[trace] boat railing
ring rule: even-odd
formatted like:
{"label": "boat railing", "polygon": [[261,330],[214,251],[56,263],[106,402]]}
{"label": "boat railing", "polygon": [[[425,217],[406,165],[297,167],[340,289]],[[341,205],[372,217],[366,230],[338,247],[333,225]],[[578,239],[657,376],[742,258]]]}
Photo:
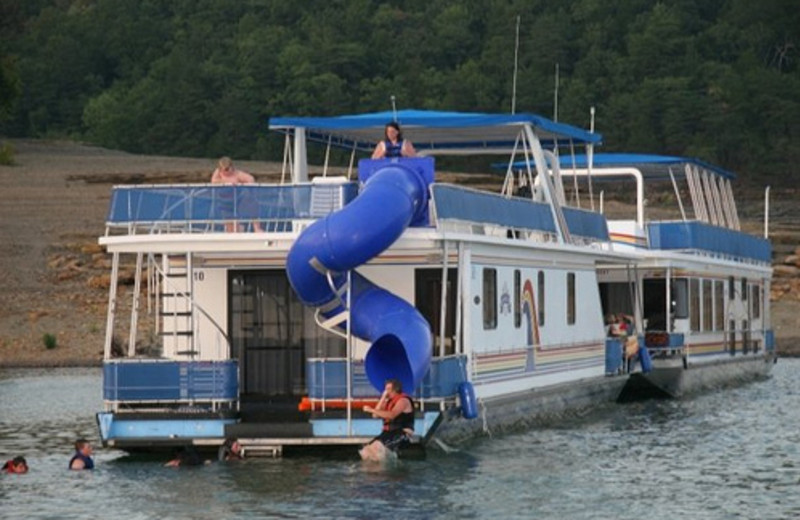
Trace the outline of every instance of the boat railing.
{"label": "boat railing", "polygon": [[[628,336],[614,336],[606,338],[605,343],[605,373],[609,376],[629,374],[635,370],[635,365],[637,361],[641,362],[641,350],[646,348],[646,339],[642,334]],[[649,347],[648,352],[653,351]]]}
{"label": "boat railing", "polygon": [[[306,363],[306,379],[308,400],[313,403],[317,400],[322,408],[325,400],[342,400],[347,398],[347,358],[307,358]],[[466,355],[453,355],[433,358],[429,371],[413,394],[416,399],[433,400],[451,398],[458,394],[458,385],[467,380],[466,365]],[[371,385],[367,377],[363,360],[358,360],[351,363],[351,398],[358,400],[380,398],[380,392]]]}
{"label": "boat railing", "polygon": [[224,232],[236,224],[242,229],[276,232],[292,232],[297,220],[314,219],[324,216],[342,207],[355,198],[358,188],[357,183],[345,181],[336,183],[310,183],[290,185],[220,185],[216,184],[180,185],[157,185],[117,186],[113,188],[106,223],[106,234],[125,232],[130,234],[145,233],[197,233]]}
{"label": "boat railing", "polygon": [[684,355],[686,347],[685,336],[683,333],[650,330],[644,333],[643,346],[647,348],[651,354],[659,356],[668,356]]}
{"label": "boat railing", "polygon": [[[553,217],[553,213],[549,204],[517,197],[513,197],[445,184],[435,184],[431,187],[434,217],[438,227],[459,232],[469,232],[475,234],[496,235],[511,238],[544,241],[555,241],[557,232]],[[563,212],[570,234],[576,242],[582,243],[605,242],[609,240],[608,226],[604,216],[598,213],[571,207],[564,207]]]}
{"label": "boat railing", "polygon": [[701,221],[656,221],[647,224],[647,232],[650,249],[670,250],[691,253],[708,255],[719,258],[746,263],[767,264],[771,262],[772,251],[770,242],[766,239],[735,230],[712,225]]}
{"label": "boat railing", "polygon": [[140,411],[143,405],[151,407],[158,405],[176,405],[183,404],[216,410],[226,406],[232,408],[238,398],[238,362],[234,360],[204,361],[185,361],[127,358],[107,360],[103,362],[103,398],[107,406],[116,411],[126,407],[133,407]]}

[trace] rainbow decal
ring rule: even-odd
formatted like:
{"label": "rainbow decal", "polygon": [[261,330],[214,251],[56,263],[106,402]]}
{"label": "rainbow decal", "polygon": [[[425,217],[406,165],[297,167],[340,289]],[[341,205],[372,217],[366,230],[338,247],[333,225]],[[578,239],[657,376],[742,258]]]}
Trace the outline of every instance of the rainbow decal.
{"label": "rainbow decal", "polygon": [[[713,342],[689,344],[686,345],[687,354],[696,356],[700,355],[719,354],[723,354],[728,352],[723,341],[716,341],[718,342]],[[737,341],[736,346],[737,350],[741,349],[741,342]]]}
{"label": "rainbow decal", "polygon": [[536,308],[536,304],[534,298],[532,284],[530,280],[526,278],[523,288],[521,299],[522,312],[526,317],[528,325],[527,342],[527,355],[525,369],[527,371],[533,371],[535,364],[535,351],[536,347],[540,346],[540,340]]}
{"label": "rainbow decal", "polygon": [[604,365],[605,344],[588,342],[561,345],[544,349],[531,346],[504,352],[489,354],[480,354],[475,356],[476,376],[478,381],[507,381],[531,376],[532,371],[527,364],[532,363],[533,350],[537,350],[537,367],[535,373],[539,375],[566,372]]}
{"label": "rainbow decal", "polygon": [[646,237],[633,235],[622,233],[609,233],[609,236],[612,242],[623,244],[632,245],[638,247],[647,247],[647,242],[645,238]]}

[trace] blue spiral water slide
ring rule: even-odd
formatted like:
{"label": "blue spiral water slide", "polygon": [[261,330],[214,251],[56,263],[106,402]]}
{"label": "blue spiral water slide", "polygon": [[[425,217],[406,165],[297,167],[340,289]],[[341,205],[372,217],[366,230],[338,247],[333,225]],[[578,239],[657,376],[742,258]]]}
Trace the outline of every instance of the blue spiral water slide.
{"label": "blue spiral water slide", "polygon": [[371,385],[382,392],[386,379],[393,378],[400,380],[406,392],[412,393],[426,374],[431,363],[432,339],[430,327],[424,317],[410,304],[401,298],[377,286],[354,270],[390,247],[410,225],[426,220],[428,198],[427,181],[417,168],[397,162],[387,162],[370,176],[358,196],[347,206],[315,222],[302,232],[290,250],[287,261],[287,272],[290,283],[305,305],[318,308],[325,318],[333,318],[346,310],[344,303],[348,300],[347,272],[352,270],[350,290],[350,325],[353,335],[371,343],[365,358],[366,373]]}

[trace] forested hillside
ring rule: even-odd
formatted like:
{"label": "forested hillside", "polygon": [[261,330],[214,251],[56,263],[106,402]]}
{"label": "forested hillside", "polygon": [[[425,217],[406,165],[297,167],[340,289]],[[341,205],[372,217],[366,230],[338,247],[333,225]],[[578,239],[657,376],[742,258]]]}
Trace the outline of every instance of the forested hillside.
{"label": "forested hillside", "polygon": [[697,156],[751,176],[769,176],[774,183],[800,177],[800,19],[798,0],[570,0],[410,0],[381,2],[366,0],[0,0],[0,135],[15,137],[69,137],[134,152],[199,156],[230,155],[241,158],[276,158],[281,142],[269,136],[265,125],[271,115],[326,115],[390,109],[390,95],[396,96],[398,108],[509,112],[511,107],[516,16],[520,16],[519,78],[516,111],[527,111],[553,117],[555,67],[560,71],[558,120],[588,127],[590,106],[597,106],[597,129],[605,135],[605,151],[623,150]]}

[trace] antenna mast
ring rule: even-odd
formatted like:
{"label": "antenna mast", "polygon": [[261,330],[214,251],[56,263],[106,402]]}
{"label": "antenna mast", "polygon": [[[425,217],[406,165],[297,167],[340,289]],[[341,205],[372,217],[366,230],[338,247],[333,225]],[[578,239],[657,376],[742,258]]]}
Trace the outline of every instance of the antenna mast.
{"label": "antenna mast", "polygon": [[555,63],[555,78],[554,101],[554,121],[558,123],[558,102],[559,80],[559,63]]}
{"label": "antenna mast", "polygon": [[517,83],[518,61],[519,39],[520,19],[520,15],[517,15],[516,22],[516,35],[515,42],[514,63],[514,67],[512,83],[512,95],[511,114],[515,114],[516,102],[516,89]]}

